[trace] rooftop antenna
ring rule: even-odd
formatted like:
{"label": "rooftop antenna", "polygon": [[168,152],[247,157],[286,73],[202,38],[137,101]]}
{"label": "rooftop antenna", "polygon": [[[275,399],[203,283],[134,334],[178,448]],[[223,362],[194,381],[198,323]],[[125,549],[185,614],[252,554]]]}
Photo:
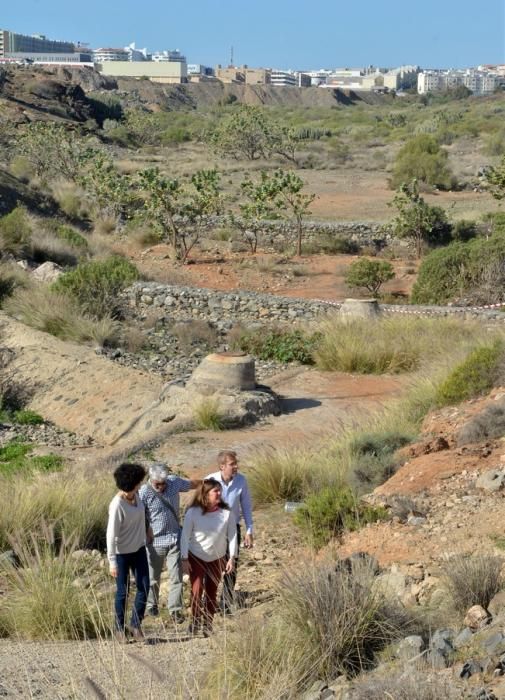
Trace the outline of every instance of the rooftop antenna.
{"label": "rooftop antenna", "polygon": [[230,59],[230,67],[233,67],[234,65],[234,50],[233,46],[231,46]]}

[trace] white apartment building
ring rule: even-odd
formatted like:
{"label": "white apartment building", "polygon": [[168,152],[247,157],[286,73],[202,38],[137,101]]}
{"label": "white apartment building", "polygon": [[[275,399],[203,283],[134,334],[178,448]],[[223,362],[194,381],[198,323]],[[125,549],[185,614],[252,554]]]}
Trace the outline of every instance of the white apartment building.
{"label": "white apartment building", "polygon": [[145,61],[150,60],[150,56],[148,53],[147,48],[137,49],[134,41],[124,48],[128,55],[128,60],[133,62],[134,61]]}
{"label": "white apartment building", "polygon": [[94,50],[93,51],[93,57],[95,63],[101,63],[113,61],[129,61],[129,54],[127,49],[121,48],[99,48]]}
{"label": "white apartment building", "polygon": [[431,92],[437,92],[452,89],[462,85],[469,89],[475,95],[480,96],[492,94],[499,86],[503,84],[504,78],[497,73],[471,69],[466,70],[428,71],[421,71],[418,76],[417,90],[419,94],[425,94]]}
{"label": "white apartment building", "polygon": [[177,49],[174,50],[167,50],[155,52],[151,54],[151,60],[155,62],[175,62],[186,63],[186,57]]}
{"label": "white apartment building", "polygon": [[272,69],[270,77],[270,83],[275,86],[280,87],[297,87],[297,79],[295,74],[291,71],[286,71],[276,70]]}

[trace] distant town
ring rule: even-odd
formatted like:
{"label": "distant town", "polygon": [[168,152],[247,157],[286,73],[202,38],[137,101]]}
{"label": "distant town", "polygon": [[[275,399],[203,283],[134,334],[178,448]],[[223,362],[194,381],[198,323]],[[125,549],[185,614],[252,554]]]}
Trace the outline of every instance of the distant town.
{"label": "distant town", "polygon": [[357,91],[401,93],[414,90],[421,94],[441,92],[463,86],[475,95],[484,96],[505,89],[505,64],[483,65],[465,69],[432,68],[428,70],[415,65],[408,65],[391,68],[381,68],[375,66],[310,70],[280,70],[273,68],[256,68],[245,65],[238,67],[233,65],[233,50],[230,57],[230,65],[210,67],[197,63],[188,63],[186,58],[178,49],[149,52],[146,48],[138,49],[134,42],[123,48],[103,47],[92,49],[85,44],[47,39],[44,35],[26,35],[0,29],[0,64],[73,66],[93,68],[106,76],[146,79],[161,83],[182,83],[218,80],[222,82],[249,85],[271,85],[281,87],[314,87]]}

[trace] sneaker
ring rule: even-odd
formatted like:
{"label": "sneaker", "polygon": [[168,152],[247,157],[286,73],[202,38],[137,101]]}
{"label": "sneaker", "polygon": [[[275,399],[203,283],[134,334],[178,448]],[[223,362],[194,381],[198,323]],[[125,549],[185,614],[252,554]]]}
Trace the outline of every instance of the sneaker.
{"label": "sneaker", "polygon": [[203,635],[206,639],[207,638],[212,634],[213,628],[211,623],[205,623],[202,629]]}
{"label": "sneaker", "polygon": [[114,633],[114,639],[120,644],[127,644],[128,642],[127,634],[122,630],[116,630]]}
{"label": "sneaker", "polygon": [[170,618],[174,624],[180,624],[184,622],[185,618],[184,614],[180,610],[176,610],[176,611],[170,613]]}
{"label": "sneaker", "polygon": [[159,616],[159,611],[157,607],[151,607],[153,608],[149,608],[146,610],[146,614],[149,616],[155,617]]}

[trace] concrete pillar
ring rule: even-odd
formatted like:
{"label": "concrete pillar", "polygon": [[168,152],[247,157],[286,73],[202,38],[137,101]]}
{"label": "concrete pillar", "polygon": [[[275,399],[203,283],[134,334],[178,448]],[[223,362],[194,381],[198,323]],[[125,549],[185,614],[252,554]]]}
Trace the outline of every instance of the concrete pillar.
{"label": "concrete pillar", "polygon": [[340,308],[340,313],[342,316],[354,318],[361,318],[376,319],[381,315],[381,311],[377,299],[355,299],[349,298],[344,301]]}
{"label": "concrete pillar", "polygon": [[256,389],[255,372],[255,363],[254,358],[242,352],[223,352],[208,355],[195,370],[186,386],[196,388],[203,393],[213,393],[222,390],[244,391]]}

